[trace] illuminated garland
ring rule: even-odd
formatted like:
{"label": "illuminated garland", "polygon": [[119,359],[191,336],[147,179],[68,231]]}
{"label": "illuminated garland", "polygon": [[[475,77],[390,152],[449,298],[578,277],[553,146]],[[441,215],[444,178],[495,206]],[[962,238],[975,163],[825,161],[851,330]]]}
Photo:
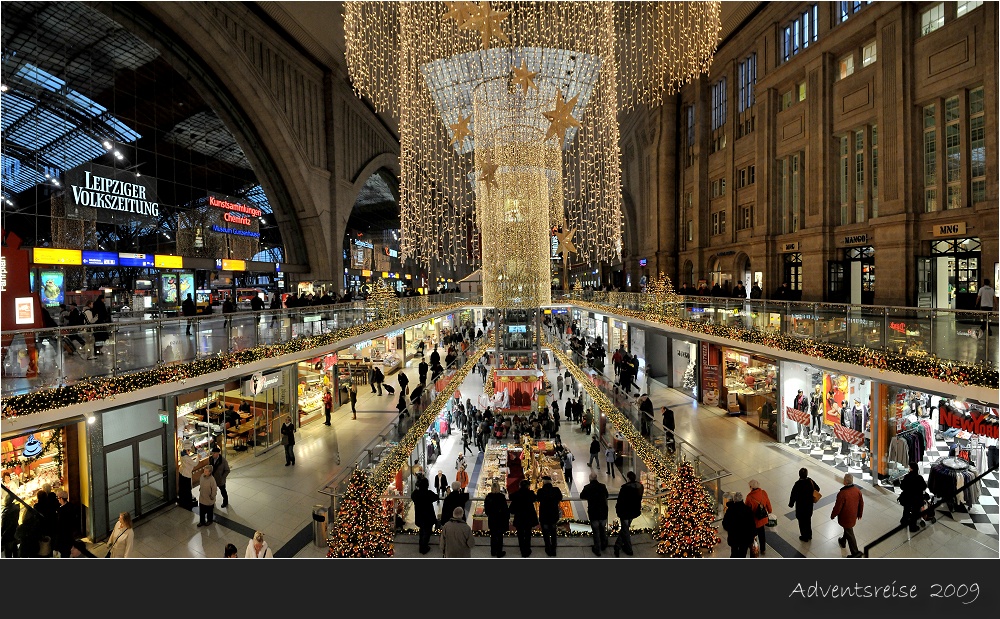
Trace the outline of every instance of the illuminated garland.
{"label": "illuminated garland", "polygon": [[[1000,387],[1000,376],[996,368],[986,363],[967,364],[951,361],[945,361],[929,356],[918,356],[873,350],[866,347],[847,347],[775,333],[735,326],[706,323],[645,311],[639,311],[616,307],[614,313],[625,316],[689,331],[800,354],[874,369],[916,376],[927,376],[947,383],[995,388]],[[579,300],[574,304],[607,313],[609,308],[603,304]]]}
{"label": "illuminated garland", "polygon": [[[386,319],[380,319],[358,325],[345,327],[323,334],[296,338],[280,344],[266,345],[240,350],[186,363],[159,366],[146,370],[119,376],[90,379],[65,386],[41,390],[2,399],[3,419],[9,419],[96,400],[111,399],[118,395],[177,381],[181,381],[217,371],[234,368],[261,360],[335,344],[343,340],[392,327],[397,323]],[[448,304],[405,315],[406,320],[418,319],[431,314],[465,307],[463,303]]]}
{"label": "illuminated garland", "polygon": [[[390,524],[394,518],[390,501],[383,501],[381,497],[400,469],[408,463],[410,454],[452,396],[475,366],[485,350],[481,348],[470,355],[466,363],[454,373],[448,384],[414,422],[409,431],[389,453],[369,474],[357,469],[352,476],[348,490],[338,512],[337,534],[328,540],[328,557],[372,557],[376,551],[390,555],[394,553],[392,543],[393,530]],[[354,548],[355,543],[361,544],[361,548]],[[346,519],[342,525],[340,518]]]}
{"label": "illuminated garland", "polygon": [[485,395],[489,398],[493,397],[495,393],[495,389],[494,378],[495,368],[491,366],[488,371],[486,381],[483,387],[483,391]]}

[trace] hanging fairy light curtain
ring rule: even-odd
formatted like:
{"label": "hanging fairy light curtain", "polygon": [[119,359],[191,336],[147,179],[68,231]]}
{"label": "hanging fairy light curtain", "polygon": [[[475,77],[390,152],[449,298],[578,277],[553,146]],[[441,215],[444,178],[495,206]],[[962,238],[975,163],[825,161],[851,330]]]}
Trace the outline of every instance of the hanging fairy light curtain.
{"label": "hanging fairy light curtain", "polygon": [[[544,245],[552,222],[575,228],[577,257],[593,263],[612,260],[621,253],[621,189],[618,113],[642,105],[654,105],[709,68],[718,42],[720,2],[345,2],[346,59],[355,90],[381,110],[399,118],[401,149],[400,205],[402,230],[401,255],[424,264],[496,264],[493,274],[484,272],[484,295],[493,287],[503,306],[531,305],[548,299],[548,255]],[[528,264],[510,262],[523,254]]]}

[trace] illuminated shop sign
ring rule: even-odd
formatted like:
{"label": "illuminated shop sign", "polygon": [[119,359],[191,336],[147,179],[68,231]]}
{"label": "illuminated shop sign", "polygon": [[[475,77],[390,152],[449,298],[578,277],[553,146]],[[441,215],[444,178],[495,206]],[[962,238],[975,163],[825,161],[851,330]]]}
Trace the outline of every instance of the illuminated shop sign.
{"label": "illuminated shop sign", "polygon": [[212,225],[211,229],[216,232],[226,234],[230,234],[250,237],[259,238],[261,233],[250,230],[235,229],[217,225]]}
{"label": "illuminated shop sign", "polygon": [[89,266],[118,266],[118,254],[114,252],[91,251],[85,250],[82,253],[82,264]]}
{"label": "illuminated shop sign", "polygon": [[356,246],[368,248],[373,249],[373,244],[369,242],[363,241],[359,239],[354,239],[353,242]]}
{"label": "illuminated shop sign", "polygon": [[[240,203],[232,202],[209,195],[208,202],[210,206],[240,213],[254,217],[261,217],[263,212],[259,209]],[[246,225],[250,225],[248,220]]]}
{"label": "illuminated shop sign", "polygon": [[70,183],[74,205],[118,211],[149,217],[159,217],[158,203],[150,201],[145,184],[101,176],[86,169],[83,173],[82,183]]}
{"label": "illuminated shop sign", "polygon": [[119,266],[139,267],[154,267],[154,259],[153,255],[141,253],[120,253],[118,255],[118,262]]}
{"label": "illuminated shop sign", "polygon": [[79,250],[57,249],[36,247],[32,251],[32,259],[35,264],[79,265],[82,265],[82,252]]}

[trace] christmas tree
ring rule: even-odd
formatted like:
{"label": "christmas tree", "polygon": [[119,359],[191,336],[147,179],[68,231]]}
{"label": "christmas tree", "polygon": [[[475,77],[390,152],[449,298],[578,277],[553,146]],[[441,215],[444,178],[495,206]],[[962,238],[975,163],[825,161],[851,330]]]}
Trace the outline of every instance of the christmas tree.
{"label": "christmas tree", "polygon": [[680,298],[675,292],[670,278],[661,271],[656,278],[651,279],[647,284],[645,292],[645,297],[642,303],[642,310],[649,312],[667,315],[676,315],[679,310],[678,302]]}
{"label": "christmas tree", "polygon": [[687,389],[693,389],[696,387],[695,368],[695,363],[691,362],[686,368],[682,379],[683,381],[683,387]]}
{"label": "christmas tree", "polygon": [[399,308],[399,300],[396,295],[382,279],[377,279],[371,288],[371,291],[366,301],[366,305],[367,309],[374,310],[374,316],[375,320],[384,319],[395,321],[399,318],[400,313]]}
{"label": "christmas tree", "polygon": [[394,515],[391,506],[391,501],[382,501],[371,488],[368,473],[361,469],[354,471],[339,505],[336,522],[336,531],[328,541],[329,550],[326,556],[331,557],[370,558],[380,556],[392,556],[394,552],[392,541],[392,527]]}
{"label": "christmas tree", "polygon": [[701,558],[705,552],[721,542],[717,528],[712,525],[715,515],[711,499],[695,474],[690,462],[682,460],[668,486],[669,487],[655,536],[657,540],[657,553],[673,557],[686,557]]}

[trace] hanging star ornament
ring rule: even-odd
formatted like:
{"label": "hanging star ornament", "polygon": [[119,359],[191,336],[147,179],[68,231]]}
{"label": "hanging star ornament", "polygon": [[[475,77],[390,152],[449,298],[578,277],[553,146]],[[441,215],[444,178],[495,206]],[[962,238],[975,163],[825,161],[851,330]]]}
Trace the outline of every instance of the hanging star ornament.
{"label": "hanging star ornament", "polygon": [[527,93],[530,87],[536,90],[540,90],[534,80],[540,73],[529,71],[526,64],[526,59],[522,59],[521,67],[511,67],[512,72],[511,83],[521,87],[524,95],[528,94]]}
{"label": "hanging star ornament", "polygon": [[555,103],[555,109],[543,112],[543,115],[550,121],[550,125],[544,139],[547,140],[554,136],[558,135],[561,143],[565,140],[565,133],[569,127],[581,127],[581,122],[571,115],[572,108],[577,104],[578,95],[569,100],[568,102],[564,100],[561,91],[557,91],[557,95]]}
{"label": "hanging star ornament", "polygon": [[468,117],[464,117],[459,114],[459,121],[456,123],[448,125],[453,132],[453,136],[450,145],[453,146],[468,137],[472,135],[468,125],[472,118],[471,113]]}
{"label": "hanging star ornament", "polygon": [[562,226],[563,231],[556,234],[558,242],[558,249],[557,253],[563,254],[563,261],[567,260],[570,253],[576,254],[577,250],[572,240],[573,236],[575,235],[576,229],[569,229],[565,219]]}
{"label": "hanging star ornament", "polygon": [[445,2],[449,9],[446,13],[442,15],[442,20],[453,19],[461,28],[477,10],[476,2],[466,1],[457,1],[455,2]]}
{"label": "hanging star ornament", "polygon": [[509,46],[510,40],[500,27],[500,22],[508,16],[509,12],[497,11],[493,10],[488,0],[478,4],[469,18],[460,25],[460,29],[478,30],[481,34],[483,49],[490,49],[490,39],[494,36]]}
{"label": "hanging star ornament", "polygon": [[495,177],[495,173],[498,167],[497,163],[491,162],[483,162],[480,169],[480,180],[488,190],[489,186],[498,187],[497,182]]}

